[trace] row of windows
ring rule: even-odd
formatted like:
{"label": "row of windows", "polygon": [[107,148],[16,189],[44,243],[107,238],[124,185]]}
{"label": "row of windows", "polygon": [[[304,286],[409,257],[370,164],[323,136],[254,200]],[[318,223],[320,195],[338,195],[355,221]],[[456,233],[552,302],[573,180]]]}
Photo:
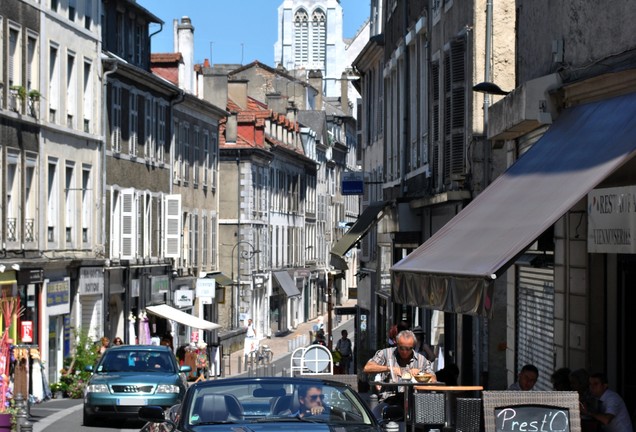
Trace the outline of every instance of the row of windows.
{"label": "row of windows", "polygon": [[[405,82],[400,77],[404,75],[405,62],[403,58],[397,59],[396,66],[384,77],[384,86],[386,91],[385,142],[385,164],[387,168],[385,181],[395,181],[400,178],[401,162],[401,152],[406,150],[407,170],[412,171],[427,165],[431,168],[434,188],[446,185],[465,173],[466,129],[467,101],[465,80],[466,76],[466,39],[462,38],[452,41],[442,55],[442,68],[438,59],[431,61],[427,58],[425,46],[426,40],[422,35],[409,49],[412,60],[409,72],[409,83],[413,97],[406,94]],[[404,130],[404,124],[401,120],[405,113],[408,109],[410,128],[407,135]],[[404,107],[403,101],[410,97],[409,107]],[[377,111],[366,117],[371,120]],[[401,139],[408,135],[406,142]]]}
{"label": "row of windows", "polygon": [[46,240],[49,248],[64,248],[68,249],[89,247],[92,243],[93,229],[93,222],[95,216],[93,174],[91,164],[79,164],[71,160],[63,161],[55,157],[48,157],[46,192],[47,201],[46,216]]}
{"label": "row of windows", "polygon": [[[115,83],[111,85],[110,148],[113,153],[122,153],[160,163],[166,162],[167,130],[167,121],[169,105],[165,100],[120,84]],[[128,112],[127,118],[123,118],[123,112]]]}
{"label": "row of windows", "polygon": [[86,29],[90,30],[93,22],[93,17],[95,14],[93,0],[50,0],[50,9],[54,12],[65,14],[69,21],[77,23],[81,22]]}
{"label": "row of windows", "polygon": [[192,182],[193,187],[198,187],[200,185],[205,188],[216,188],[218,156],[218,134],[216,130],[209,130],[196,125],[192,125],[186,121],[175,120],[174,126],[176,147],[174,169],[174,180],[186,186]]}
{"label": "row of windows", "polygon": [[183,222],[184,226],[184,241],[182,255],[185,258],[184,267],[198,269],[205,271],[213,271],[218,269],[217,257],[218,257],[217,239],[218,225],[216,212],[211,212],[209,215],[205,213],[201,216],[196,213],[185,213]]}
{"label": "row of windows", "polygon": [[[2,185],[2,181],[5,180],[6,201],[4,227],[5,237],[1,239],[3,243],[9,243],[9,247],[24,243],[29,243],[37,241],[38,237],[36,222],[37,194],[38,183],[36,179],[37,153],[27,153],[23,161],[22,155],[18,149],[6,148],[6,160],[2,164],[6,177],[0,177],[0,190]],[[24,206],[21,204],[24,199]]]}
{"label": "row of windows", "polygon": [[[33,30],[24,28],[18,23],[9,20],[6,27],[8,35],[0,38],[0,48],[3,40],[9,41],[6,60],[8,77],[8,87],[6,105],[8,109],[38,118],[41,100],[47,100],[45,121],[90,133],[95,133],[95,72],[92,58],[83,56],[70,49],[63,50],[57,42],[49,41],[47,57],[48,65],[48,83],[45,95],[40,87],[39,73],[40,69],[39,34]],[[4,29],[3,20],[0,16],[0,26]],[[4,96],[0,102],[4,108]]]}

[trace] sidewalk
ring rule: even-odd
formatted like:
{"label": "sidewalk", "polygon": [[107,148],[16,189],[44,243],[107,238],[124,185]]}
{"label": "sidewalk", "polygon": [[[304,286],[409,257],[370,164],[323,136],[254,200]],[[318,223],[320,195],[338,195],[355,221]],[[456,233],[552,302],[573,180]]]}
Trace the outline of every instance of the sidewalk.
{"label": "sidewalk", "polygon": [[[279,336],[272,335],[271,338],[264,338],[259,341],[261,346],[266,345],[272,350],[273,354],[272,362],[290,355],[294,349],[311,344],[310,332],[313,332],[313,327],[322,318],[325,330],[327,331],[327,313],[316,318],[300,324],[293,330],[286,334]],[[246,372],[244,364],[244,349],[236,351],[230,355],[230,372],[225,374],[227,377],[241,375]],[[349,320],[343,316],[341,321],[337,322],[335,315],[332,318],[333,336],[332,343],[334,348],[337,341],[340,337],[340,333],[336,329]],[[341,306],[353,306],[357,303],[356,300],[349,300]],[[240,373],[238,367],[240,359],[241,367]],[[289,349],[291,342],[292,350]],[[303,336],[305,342],[303,345]]]}

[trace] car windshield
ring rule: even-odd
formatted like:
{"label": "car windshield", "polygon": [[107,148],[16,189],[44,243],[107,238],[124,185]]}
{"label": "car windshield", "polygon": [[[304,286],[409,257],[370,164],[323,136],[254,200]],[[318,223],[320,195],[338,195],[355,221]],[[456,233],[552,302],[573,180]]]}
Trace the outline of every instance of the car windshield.
{"label": "car windshield", "polygon": [[167,352],[160,352],[130,349],[128,350],[106,351],[96,370],[97,373],[120,372],[152,372],[175,373],[175,365]]}
{"label": "car windshield", "polygon": [[[186,430],[197,429],[205,425],[228,423],[273,423],[279,423],[300,422],[323,423],[342,426],[342,430],[370,430],[369,426],[376,424],[370,412],[355,392],[349,387],[318,380],[305,381],[281,378],[276,380],[255,381],[217,380],[213,385],[195,386],[190,390],[187,404],[183,406],[183,422]],[[311,410],[317,406],[323,409]]]}

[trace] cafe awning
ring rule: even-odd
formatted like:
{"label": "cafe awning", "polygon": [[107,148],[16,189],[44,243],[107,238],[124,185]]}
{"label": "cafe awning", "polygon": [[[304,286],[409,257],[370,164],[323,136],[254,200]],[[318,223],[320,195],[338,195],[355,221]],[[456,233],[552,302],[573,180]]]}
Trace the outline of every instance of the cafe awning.
{"label": "cafe awning", "polygon": [[222,273],[216,273],[214,274],[209,274],[205,277],[214,279],[218,285],[224,286],[228,286],[232,285],[232,279],[226,275]]}
{"label": "cafe awning", "polygon": [[346,233],[339,239],[331,250],[331,260],[330,264],[335,268],[341,270],[347,270],[348,266],[343,258],[346,253],[372,228],[383,215],[384,209],[389,205],[390,201],[373,202],[365,208],[356,221]]}
{"label": "cafe awning", "polygon": [[180,310],[164,304],[160,304],[162,305],[147,306],[145,311],[169,320],[175,321],[186,326],[196,329],[205,330],[212,330],[221,328],[221,325],[194,316]]}
{"label": "cafe awning", "polygon": [[278,272],[273,272],[273,274],[280,286],[284,291],[288,297],[299,296],[300,293],[294,282],[290,276],[286,271],[280,271]]}
{"label": "cafe awning", "polygon": [[634,156],[636,148],[636,93],[628,95],[582,105],[565,110],[540,140],[448,223],[417,249],[393,266],[391,270],[393,300],[397,303],[466,314],[491,316],[493,309],[493,283],[524,250],[589,192],[618,168]]}

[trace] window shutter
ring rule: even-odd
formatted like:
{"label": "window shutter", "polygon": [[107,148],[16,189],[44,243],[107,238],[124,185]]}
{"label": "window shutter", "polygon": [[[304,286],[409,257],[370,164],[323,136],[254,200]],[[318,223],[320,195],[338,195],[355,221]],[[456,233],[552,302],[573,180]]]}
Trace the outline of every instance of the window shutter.
{"label": "window shutter", "polygon": [[120,255],[122,259],[132,259],[135,254],[134,248],[135,246],[134,238],[135,240],[135,197],[133,188],[121,191],[121,248]]}
{"label": "window shutter", "polygon": [[164,256],[167,258],[179,258],[181,246],[180,242],[182,229],[181,224],[181,195],[177,194],[175,195],[166,195],[164,202],[165,228],[165,239]]}

